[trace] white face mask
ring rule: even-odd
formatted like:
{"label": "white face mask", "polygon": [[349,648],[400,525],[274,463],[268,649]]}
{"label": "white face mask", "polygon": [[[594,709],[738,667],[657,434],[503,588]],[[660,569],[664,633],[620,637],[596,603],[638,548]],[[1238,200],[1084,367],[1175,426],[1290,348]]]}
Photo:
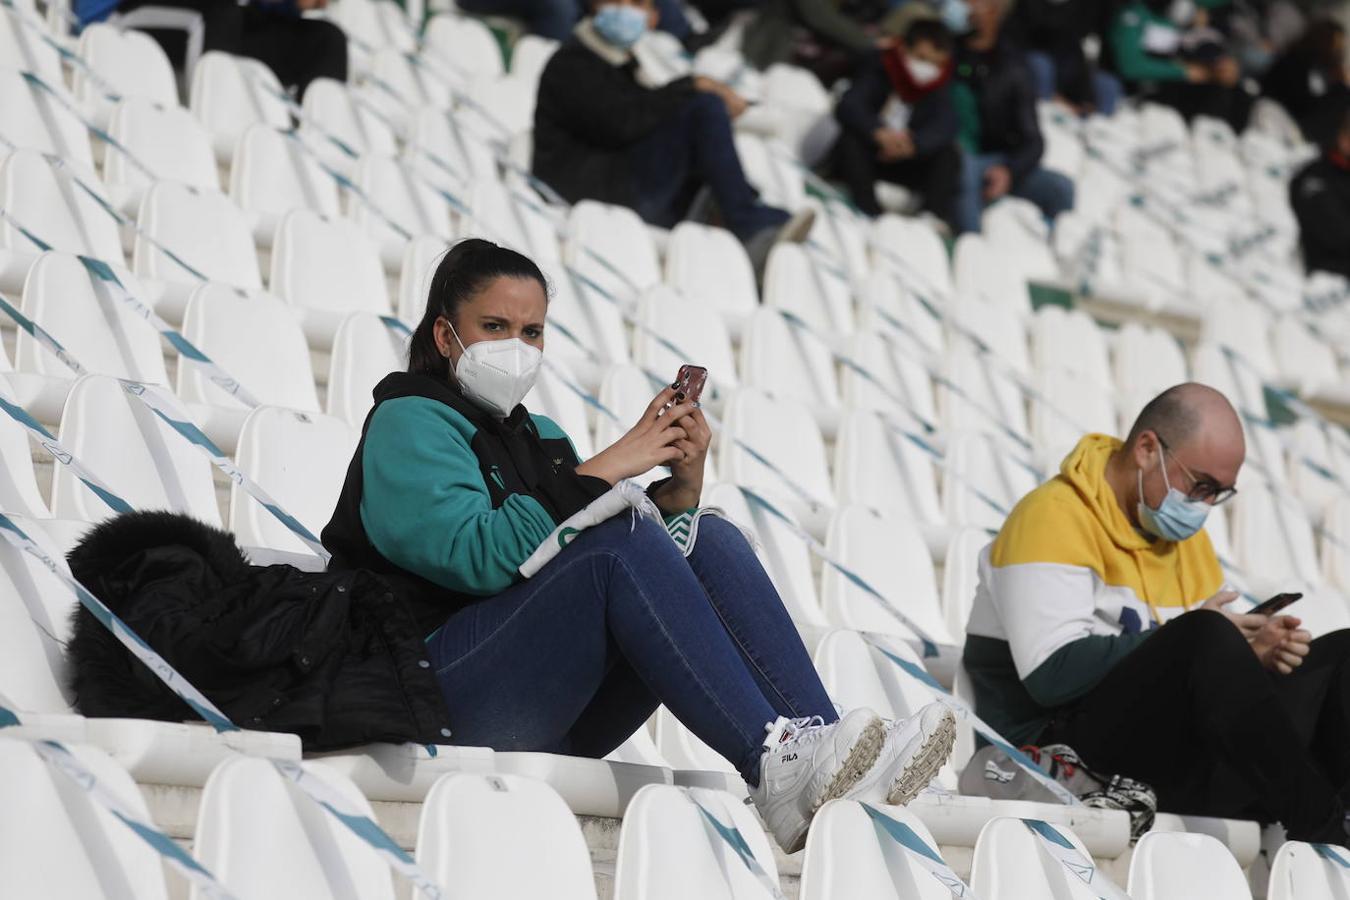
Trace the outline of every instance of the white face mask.
{"label": "white face mask", "polygon": [[455,377],[464,396],[499,419],[506,419],[533,387],[542,361],[542,352],[518,338],[480,341],[466,347],[451,324],[451,331],[463,351],[455,367]]}
{"label": "white face mask", "polygon": [[942,73],[942,68],[933,62],[906,55],[905,60],[905,65],[911,78],[916,85],[921,87],[930,84],[938,79]]}

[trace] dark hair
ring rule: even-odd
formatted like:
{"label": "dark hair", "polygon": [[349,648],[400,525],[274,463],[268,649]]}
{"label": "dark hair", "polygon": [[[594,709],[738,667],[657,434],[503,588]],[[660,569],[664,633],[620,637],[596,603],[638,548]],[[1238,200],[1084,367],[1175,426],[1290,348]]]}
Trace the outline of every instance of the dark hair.
{"label": "dark hair", "polygon": [[1336,73],[1343,65],[1343,59],[1336,46],[1337,40],[1345,35],[1345,28],[1335,20],[1323,18],[1311,22],[1294,45],[1311,64],[1326,73]]}
{"label": "dark hair", "polygon": [[944,53],[950,53],[955,43],[951,32],[942,21],[931,18],[919,18],[911,23],[904,33],[904,42],[907,47],[913,48],[922,43],[929,43],[938,51]]}
{"label": "dark hair", "polygon": [[434,331],[436,319],[443,316],[455,326],[458,308],[471,299],[496,279],[501,277],[534,279],[548,295],[548,285],[544,275],[533,261],[518,252],[479,238],[471,238],[458,242],[442,258],[431,279],[426,309],[410,340],[408,372],[446,379],[449,375],[449,361],[438,351]]}

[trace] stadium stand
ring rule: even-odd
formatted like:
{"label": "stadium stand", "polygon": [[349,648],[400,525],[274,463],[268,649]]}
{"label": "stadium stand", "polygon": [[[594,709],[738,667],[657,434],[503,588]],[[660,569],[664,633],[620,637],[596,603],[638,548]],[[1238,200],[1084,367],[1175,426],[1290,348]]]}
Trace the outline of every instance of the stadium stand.
{"label": "stadium stand", "polygon": [[[1260,103],[1247,131],[1144,102],[1082,120],[1044,101],[1045,165],[1073,179],[1079,202],[1052,231],[1025,201],[1004,200],[949,251],[933,220],[892,214],[865,219],[812,171],[834,134],[828,94],[805,69],[748,70],[729,37],[699,51],[693,70],[733,76],[756,105],[736,133],[747,176],[771,204],[818,212],[809,241],[773,249],[760,287],[743,246],[727,231],[698,221],[651,229],[630,210],[584,201],[568,209],[525,172],[535,83],[556,43],[501,28],[437,2],[425,27],[391,0],[337,0],[329,14],[350,36],[351,82],[318,79],[298,105],[260,62],[208,51],[180,78],[157,43],[112,21],[72,33],[63,2],[0,1],[0,645],[0,897],[26,898],[687,898],[1181,898],[1315,900],[1350,897],[1350,848],[1285,841],[1279,826],[1163,814],[1133,847],[1125,811],[960,795],[956,779],[976,747],[959,660],[980,550],[1013,506],[1085,431],[1122,431],[1157,390],[1192,377],[1222,389],[1243,414],[1250,452],[1237,498],[1207,526],[1231,582],[1253,600],[1279,590],[1306,590],[1301,613],[1316,635],[1350,622],[1350,283],[1301,271],[1286,185],[1313,152],[1279,110]],[[451,241],[482,235],[533,256],[553,281],[548,361],[526,405],[561,424],[583,459],[612,442],[682,361],[711,368],[705,405],[716,433],[704,498],[748,529],[834,700],[903,718],[937,697],[960,712],[958,750],[931,787],[904,809],[833,800],[818,813],[803,853],[784,856],[758,822],[736,772],[663,708],[605,761],[447,745],[376,745],[303,757],[295,735],[77,714],[63,651],[78,596],[62,557],[91,526],[124,508],[176,510],[233,532],[255,561],[319,570],[325,561],[272,508],[277,505],[315,535],[330,513],[378,379],[402,364],[437,259]]]}

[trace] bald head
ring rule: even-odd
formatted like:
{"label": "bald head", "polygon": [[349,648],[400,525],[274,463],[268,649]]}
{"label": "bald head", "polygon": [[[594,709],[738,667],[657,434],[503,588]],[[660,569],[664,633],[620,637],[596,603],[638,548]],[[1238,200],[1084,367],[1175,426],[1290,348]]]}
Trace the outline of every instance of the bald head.
{"label": "bald head", "polygon": [[1122,451],[1146,474],[1158,467],[1160,445],[1164,445],[1168,454],[1198,480],[1225,487],[1234,485],[1245,457],[1245,443],[1241,421],[1237,412],[1224,395],[1211,387],[1196,383],[1182,383],[1162,392],[1145,406],[1132,427]]}

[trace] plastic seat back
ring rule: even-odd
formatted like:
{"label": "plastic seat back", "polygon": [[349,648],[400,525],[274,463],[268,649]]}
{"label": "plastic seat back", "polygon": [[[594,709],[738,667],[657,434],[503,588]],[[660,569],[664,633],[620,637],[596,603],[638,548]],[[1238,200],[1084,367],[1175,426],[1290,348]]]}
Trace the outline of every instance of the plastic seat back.
{"label": "plastic seat back", "polygon": [[[192,191],[184,185],[161,181],[149,189],[142,200],[138,220],[144,234],[137,234],[133,254],[133,269],[139,276],[196,285],[203,279],[247,290],[261,290],[262,279],[251,227],[243,212],[223,194],[212,191]],[[161,247],[173,253],[178,259],[170,258]],[[160,246],[153,246],[147,236]]]}
{"label": "plastic seat back", "polygon": [[[1046,851],[1025,820],[998,816],[986,823],[977,840],[969,885],[974,895],[984,900],[1023,900],[1033,897],[1049,900],[1099,900],[1100,893]],[[1093,880],[1106,877],[1093,865],[1092,858],[1080,840],[1064,825],[1053,825],[1057,840],[1070,844],[1080,871]]]}
{"label": "plastic seat back", "polygon": [[[292,309],[267,293],[243,298],[221,285],[206,284],[194,291],[189,300],[181,333],[236,380],[261,403],[317,412],[319,407],[308,347]],[[178,394],[186,401],[243,409],[244,403],[209,380],[202,369],[180,358],[178,373]]]}
{"label": "plastic seat back", "polygon": [[[145,32],[134,29],[121,29],[105,23],[92,23],[81,30],[77,51],[81,59],[124,99],[138,98],[163,107],[179,107],[179,101],[176,77],[169,59],[158,43]],[[109,103],[101,87],[93,83],[77,65],[74,69],[74,91],[83,105],[98,107]]]}
{"label": "plastic seat back", "polygon": [[739,854],[737,848],[705,816],[713,816],[724,831],[735,830],[769,880],[777,884],[777,868],[765,832],[755,817],[741,801],[724,792],[701,789],[684,789],[667,785],[650,785],[637,792],[624,816],[616,864],[614,900],[672,900],[695,897],[713,900],[758,900],[770,896]]}
{"label": "plastic seat back", "polygon": [[[947,900],[953,892],[913,859],[892,831],[911,841],[919,840],[933,852],[937,852],[937,843],[921,820],[906,808],[876,807],[870,812],[860,803],[852,801],[834,801],[821,808],[813,820],[802,865],[801,900],[829,900],[842,897],[866,897],[878,900]],[[885,816],[895,825],[880,823],[875,816]]]}
{"label": "plastic seat back", "polygon": [[[57,171],[37,151],[17,150],[0,159],[0,204],[12,218],[54,249],[70,253],[83,254],[121,265],[123,257],[117,223],[98,203],[70,180],[67,173]],[[0,221],[0,246],[36,254],[39,250],[8,221]],[[101,186],[92,172],[77,169],[81,181],[97,193]]]}
{"label": "plastic seat back", "polygon": [[763,308],[749,319],[741,350],[741,372],[745,384],[784,397],[789,397],[813,410],[834,410],[840,406],[838,381],[832,351],[818,333],[814,334],[784,318],[776,309]]}
{"label": "plastic seat back", "polygon": [[388,373],[406,370],[408,359],[408,337],[391,329],[376,315],[369,313],[353,313],[346,317],[337,332],[332,350],[327,392],[327,413],[342,420],[354,429],[360,429],[373,403],[372,390]]}
{"label": "plastic seat back", "polygon": [[770,252],[764,273],[764,305],[794,314],[832,342],[839,342],[854,329],[851,285],[845,270],[813,259],[801,245],[781,242]]}
{"label": "plastic seat back", "polygon": [[[286,897],[295,900],[394,900],[392,873],[383,858],[335,817],[302,792],[265,759],[241,756],[223,762],[211,773],[202,791],[193,849],[195,857],[241,900]],[[369,804],[349,780],[332,768],[312,763],[301,763],[308,774],[323,781],[365,816],[375,819]],[[193,888],[190,900],[202,900],[201,892]]]}
{"label": "plastic seat back", "polygon": [[[133,96],[123,100],[112,109],[109,133],[160,179],[177,182],[208,191],[218,191],[220,183],[209,135],[190,113],[178,106],[163,106],[148,98]],[[151,177],[115,147],[109,146],[106,151],[104,172],[107,183],[143,192],[153,184]]]}
{"label": "plastic seat back", "polygon": [[[254,124],[242,134],[231,171],[230,197],[246,212],[277,218],[292,210],[302,209],[333,217],[339,215],[339,196],[336,181],[323,170],[313,156],[300,147],[296,139],[287,136],[264,124]],[[316,146],[319,142],[309,138],[307,146]]]}
{"label": "plastic seat back", "polygon": [[290,125],[290,116],[286,105],[274,95],[284,93],[275,75],[261,62],[216,51],[202,54],[192,74],[190,109],[212,135],[217,160],[224,162],[232,159],[237,141],[250,126],[260,122],[285,131]]}
{"label": "plastic seat back", "polygon": [[[93,900],[163,900],[168,897],[160,855],[129,827],[91,799],[84,786],[40,757],[28,742],[0,736],[0,791],[7,800],[0,812],[0,893],[7,897],[78,897]],[[150,820],[145,802],[131,777],[107,755],[91,748],[73,748],[77,763],[91,773],[103,787],[144,820]]]}
{"label": "plastic seat back", "polygon": [[1226,847],[1214,837],[1197,833],[1156,832],[1144,835],[1135,847],[1130,866],[1128,891],[1133,900],[1169,900],[1176,897],[1205,897],[1214,900],[1250,900],[1251,895],[1246,878],[1238,864]]}
{"label": "plastic seat back", "polygon": [[1289,841],[1280,847],[1272,862],[1267,896],[1268,900],[1350,900],[1350,849],[1340,846]]}
{"label": "plastic seat back", "polygon": [[294,210],[286,215],[279,224],[272,254],[270,288],[279,297],[301,310],[338,315],[353,312],[368,312],[383,316],[391,313],[388,291],[378,250],[355,224],[343,219],[326,219],[308,210]]}
{"label": "plastic seat back", "polygon": [[[18,69],[0,68],[0,106],[5,109],[5,139],[14,146],[56,156],[75,163],[82,168],[90,170],[93,166],[91,138],[83,124],[59,101],[42,88],[29,83]],[[66,92],[62,81],[46,82],[67,103],[73,106],[75,101]]]}
{"label": "plastic seat back", "polygon": [[[236,462],[286,511],[317,537],[332,515],[360,434],[335,417],[263,405],[253,410],[245,420],[240,435]],[[301,553],[311,552],[303,542],[265,508],[235,484],[231,489],[229,527],[243,544]]]}
{"label": "plastic seat back", "polygon": [[[53,713],[71,713],[74,696],[70,686],[64,653],[64,645],[70,634],[70,616],[76,600],[69,587],[32,556],[17,550],[6,541],[0,545],[0,694],[20,712]],[[40,521],[14,516],[16,525],[64,568],[63,553],[43,530]]]}
{"label": "plastic seat back", "polygon": [[546,896],[560,900],[592,900],[596,897],[589,852],[575,817],[555,791],[546,784],[515,775],[479,775],[462,773],[446,775],[435,783],[423,804],[417,843],[417,862],[452,897],[523,897]]}
{"label": "plastic seat back", "polygon": [[[212,526],[221,524],[210,463],[199,451],[142,403],[126,393],[114,377],[88,374],[77,381],[70,391],[63,410],[59,437],[63,445],[135,510],[171,510],[187,514]],[[52,477],[52,510],[55,516],[97,522],[114,515],[114,511],[64,466],[56,466]]]}
{"label": "plastic seat back", "polygon": [[[869,411],[853,411],[843,416],[835,444],[836,495],[840,504],[858,504],[883,512],[889,511],[925,524],[941,523],[945,517],[938,493],[937,476],[933,457],[896,428],[884,417]],[[907,429],[911,435],[920,436],[911,429]]]}
{"label": "plastic seat back", "polygon": [[731,232],[699,223],[681,222],[671,232],[666,257],[666,282],[686,296],[712,306],[730,323],[742,321],[755,312],[760,303],[753,269],[744,247]]}

